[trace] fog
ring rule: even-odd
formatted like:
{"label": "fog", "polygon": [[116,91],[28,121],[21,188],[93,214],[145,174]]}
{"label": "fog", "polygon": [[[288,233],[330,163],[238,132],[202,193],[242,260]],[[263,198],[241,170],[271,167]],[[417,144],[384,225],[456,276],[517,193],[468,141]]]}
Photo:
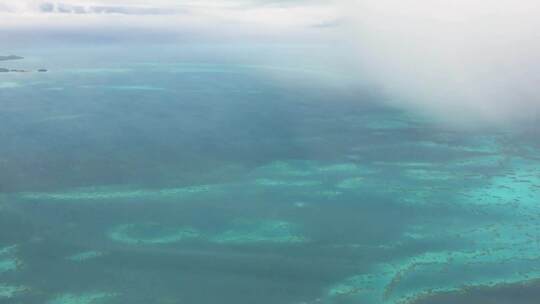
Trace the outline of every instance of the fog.
{"label": "fog", "polygon": [[360,0],[347,3],[343,6],[349,25],[343,34],[362,77],[383,89],[393,104],[422,111],[458,125],[517,125],[540,119],[539,83],[540,79],[540,18],[540,6],[532,0],[516,1],[454,0],[450,1],[438,0],[424,1]]}

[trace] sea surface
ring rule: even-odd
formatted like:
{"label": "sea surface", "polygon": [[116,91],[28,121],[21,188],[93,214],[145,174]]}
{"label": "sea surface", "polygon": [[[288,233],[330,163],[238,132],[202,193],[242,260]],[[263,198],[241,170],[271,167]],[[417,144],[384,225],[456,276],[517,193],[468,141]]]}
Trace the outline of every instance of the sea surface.
{"label": "sea surface", "polygon": [[22,49],[19,54],[26,59],[1,63],[8,68],[48,68],[48,73],[5,73],[0,75],[0,303],[27,304],[240,304],[375,304],[536,303],[540,295],[540,155],[540,142],[534,125],[526,128],[458,128],[414,110],[392,106],[383,92],[370,85],[358,85],[352,76],[311,62],[305,54],[317,57],[316,47],[254,46],[249,48],[203,45],[186,47],[76,48]]}

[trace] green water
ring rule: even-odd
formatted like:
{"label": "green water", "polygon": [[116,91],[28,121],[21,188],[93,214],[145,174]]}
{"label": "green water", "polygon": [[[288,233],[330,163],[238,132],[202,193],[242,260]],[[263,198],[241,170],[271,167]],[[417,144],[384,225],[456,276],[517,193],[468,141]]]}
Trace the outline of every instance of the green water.
{"label": "green water", "polygon": [[0,74],[0,303],[92,304],[141,303],[171,304],[178,303],[363,303],[368,304],[437,303],[434,296],[447,295],[467,304],[466,294],[477,288],[489,292],[503,286],[523,286],[540,278],[540,146],[533,126],[526,129],[490,128],[458,129],[416,112],[387,105],[384,94],[368,87],[350,85],[350,77],[302,63],[267,64],[245,58],[232,60],[213,55],[206,45],[196,49],[175,49],[149,59],[144,48],[126,57],[113,50],[25,50],[27,61],[17,61],[16,66],[37,65],[51,70],[44,74]]}

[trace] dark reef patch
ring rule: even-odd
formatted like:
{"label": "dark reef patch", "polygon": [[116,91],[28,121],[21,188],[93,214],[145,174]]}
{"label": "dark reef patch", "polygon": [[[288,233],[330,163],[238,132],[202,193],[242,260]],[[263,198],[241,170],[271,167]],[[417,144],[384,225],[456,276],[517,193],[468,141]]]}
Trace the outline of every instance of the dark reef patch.
{"label": "dark reef patch", "polygon": [[540,280],[534,280],[527,283],[513,284],[503,284],[493,287],[486,287],[468,288],[459,292],[450,292],[423,298],[411,303],[414,304],[453,304],[457,303],[464,304],[474,304],[478,303],[489,304],[537,304],[540,298]]}

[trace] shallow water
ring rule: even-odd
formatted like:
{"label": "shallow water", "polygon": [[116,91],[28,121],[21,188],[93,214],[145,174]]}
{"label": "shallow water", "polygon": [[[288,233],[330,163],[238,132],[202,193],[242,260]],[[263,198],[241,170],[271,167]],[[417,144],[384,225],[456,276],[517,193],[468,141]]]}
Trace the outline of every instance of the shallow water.
{"label": "shallow water", "polygon": [[534,303],[534,280],[540,278],[539,224],[540,214],[540,145],[532,130],[456,129],[414,112],[386,106],[381,93],[349,85],[349,77],[303,63],[277,65],[250,59],[213,56],[207,45],[199,48],[166,50],[161,58],[147,58],[155,49],[143,49],[126,57],[116,50],[23,50],[28,58],[13,65],[36,65],[51,70],[44,74],[0,74],[0,302],[64,304],[171,303],[446,303],[502,300],[520,289],[520,303]]}

